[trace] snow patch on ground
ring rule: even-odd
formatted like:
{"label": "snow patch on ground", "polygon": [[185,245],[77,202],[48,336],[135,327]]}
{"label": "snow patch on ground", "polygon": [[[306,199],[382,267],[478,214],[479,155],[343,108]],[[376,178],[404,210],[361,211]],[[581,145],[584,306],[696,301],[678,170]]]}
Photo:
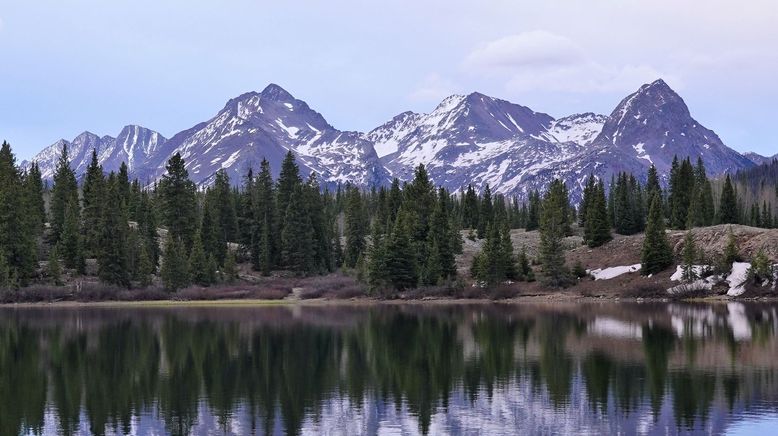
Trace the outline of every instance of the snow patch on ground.
{"label": "snow patch on ground", "polygon": [[728,282],[730,287],[727,293],[728,296],[738,296],[744,293],[745,289],[744,285],[747,278],[747,273],[752,264],[745,262],[733,262],[731,273],[730,273],[726,280]]}
{"label": "snow patch on ground", "polygon": [[[695,274],[698,277],[704,276],[706,272],[711,270],[712,267],[708,265],[693,265],[692,267]],[[671,275],[670,279],[673,281],[683,281],[683,265],[678,265],[675,272]]]}
{"label": "snow patch on ground", "polygon": [[641,268],[641,264],[633,264],[635,265],[622,266],[610,267],[602,269],[587,270],[587,273],[594,277],[595,280],[605,280],[612,279],[619,276],[628,273],[638,272]]}

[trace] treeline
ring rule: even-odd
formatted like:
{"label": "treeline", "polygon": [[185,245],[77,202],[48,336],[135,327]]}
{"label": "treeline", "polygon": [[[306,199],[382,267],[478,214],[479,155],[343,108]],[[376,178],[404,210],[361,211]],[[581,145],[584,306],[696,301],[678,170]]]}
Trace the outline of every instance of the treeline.
{"label": "treeline", "polygon": [[[613,232],[626,235],[646,232],[644,274],[667,267],[673,260],[664,235],[665,226],[684,229],[721,223],[740,223],[771,227],[777,225],[772,198],[765,199],[763,207],[746,211],[735,182],[728,175],[715,190],[701,160],[674,160],[665,190],[653,165],[644,180],[624,172],[607,181],[589,176],[578,208],[572,206],[566,184],[555,179],[544,192],[531,191],[525,201],[492,193],[488,183],[479,194],[472,185],[455,194],[434,186],[422,164],[417,168],[412,181],[364,190],[346,184],[333,191],[322,189],[314,173],[304,180],[291,152],[284,159],[279,177],[274,181],[268,161],[263,160],[256,174],[251,168],[237,187],[223,170],[216,173],[211,186],[199,191],[188,175],[184,159],[179,154],[168,160],[164,177],[150,187],[129,178],[129,168],[123,163],[118,172],[104,173],[95,152],[80,184],[70,166],[67,146],[62,149],[49,190],[35,162],[24,172],[19,168],[9,145],[4,142],[0,151],[0,289],[14,289],[36,283],[62,284],[65,276],[97,275],[102,282],[128,288],[160,284],[170,292],[193,284],[204,286],[237,280],[239,268],[249,268],[261,274],[316,275],[341,270],[354,275],[374,293],[381,294],[426,286],[462,286],[455,257],[462,252],[463,237],[481,241],[481,249],[469,267],[472,279],[487,286],[507,281],[536,280],[533,265],[540,265],[541,279],[550,287],[571,284],[581,268],[569,268],[564,261],[564,238],[573,234],[572,224],[581,226],[585,243],[593,248],[609,242]],[[530,257],[525,248],[512,246],[511,229],[540,230],[540,249]]]}

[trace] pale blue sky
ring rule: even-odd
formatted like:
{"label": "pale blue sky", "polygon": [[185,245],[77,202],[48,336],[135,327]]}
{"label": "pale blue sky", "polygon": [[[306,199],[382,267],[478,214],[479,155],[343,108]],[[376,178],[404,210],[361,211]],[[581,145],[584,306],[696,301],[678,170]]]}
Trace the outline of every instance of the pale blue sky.
{"label": "pale blue sky", "polygon": [[683,96],[697,120],[718,133],[733,149],[778,154],[778,142],[775,138],[778,67],[778,1],[754,0],[741,4],[731,1],[538,0],[534,1],[387,0],[379,2],[339,0],[317,1],[47,0],[16,2],[1,0],[0,11],[0,138],[9,140],[20,158],[26,158],[60,138],[71,139],[84,130],[115,136],[124,124],[141,124],[169,136],[213,116],[231,96],[277,83],[318,110],[333,126],[345,130],[369,130],[405,110],[430,111],[446,94],[479,91],[558,116],[585,111],[609,113],[622,98],[644,83],[662,77]]}

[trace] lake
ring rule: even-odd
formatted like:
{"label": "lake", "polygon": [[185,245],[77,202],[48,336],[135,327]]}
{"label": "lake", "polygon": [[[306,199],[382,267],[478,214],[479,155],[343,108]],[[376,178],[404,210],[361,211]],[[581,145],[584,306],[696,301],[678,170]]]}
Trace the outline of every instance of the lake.
{"label": "lake", "polygon": [[0,435],[31,434],[547,434],[774,434],[778,426],[778,305],[735,303],[707,304],[608,303],[598,304],[431,304],[169,307],[41,307],[0,309]]}

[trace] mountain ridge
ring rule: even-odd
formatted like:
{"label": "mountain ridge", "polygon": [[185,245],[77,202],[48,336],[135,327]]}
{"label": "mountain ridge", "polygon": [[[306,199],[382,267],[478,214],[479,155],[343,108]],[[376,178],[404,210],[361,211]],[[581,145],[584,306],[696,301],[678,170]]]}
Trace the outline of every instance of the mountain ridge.
{"label": "mountain ridge", "polygon": [[716,134],[696,121],[681,97],[661,79],[645,85],[619,102],[609,116],[587,112],[556,118],[525,106],[477,92],[446,97],[430,113],[403,112],[368,132],[342,131],[332,127],[322,115],[278,85],[270,82],[261,92],[250,91],[232,98],[211,118],[166,138],[154,130],[130,124],[115,136],[99,136],[87,131],[70,141],[59,140],[36,155],[44,178],[50,178],[62,144],[71,148],[71,167],[82,174],[94,148],[106,171],[116,170],[123,159],[127,162],[131,175],[149,183],[162,177],[167,159],[180,152],[195,183],[207,186],[216,171],[225,168],[234,183],[240,183],[249,167],[256,168],[265,157],[277,176],[284,155],[292,150],[305,177],[314,171],[326,187],[349,182],[365,188],[386,184],[394,177],[409,180],[417,164],[425,164],[434,182],[455,192],[471,184],[482,190],[488,182],[493,191],[525,198],[531,190],[541,189],[555,176],[566,180],[574,199],[578,198],[584,180],[590,173],[606,179],[622,170],[642,175],[653,162],[663,175],[674,157],[702,157],[713,176],[756,165],[755,159],[727,147]]}

